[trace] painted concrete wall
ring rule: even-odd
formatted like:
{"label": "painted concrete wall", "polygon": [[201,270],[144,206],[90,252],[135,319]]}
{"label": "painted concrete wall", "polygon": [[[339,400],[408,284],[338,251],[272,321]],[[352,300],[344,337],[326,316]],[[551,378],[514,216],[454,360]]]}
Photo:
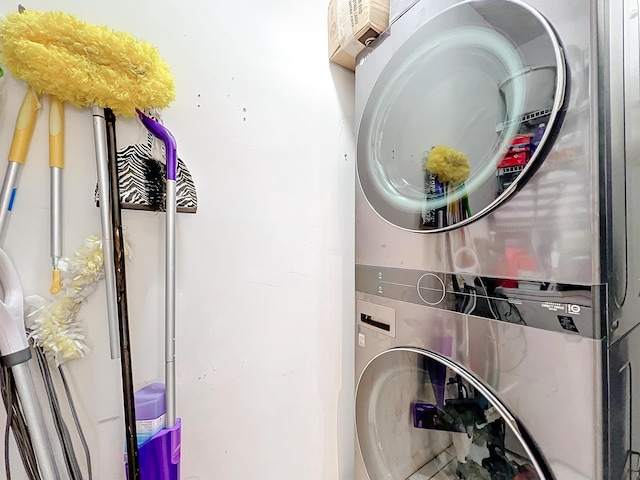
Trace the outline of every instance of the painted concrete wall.
{"label": "painted concrete wall", "polygon": [[[353,316],[353,195],[354,175],[353,74],[326,61],[326,0],[298,0],[213,2],[194,0],[182,2],[126,1],[35,0],[25,5],[28,9],[56,9],[130,33],[157,46],[176,78],[177,100],[163,115],[178,142],[178,151],[194,176],[200,200],[197,215],[178,215],[178,334],[177,338],[178,414],[183,420],[183,480],[238,479],[329,480],[352,478]],[[92,350],[86,358],[69,363],[68,372],[93,457],[94,479],[121,479],[124,434],[119,362],[109,357],[103,285],[79,314]],[[136,387],[163,379],[163,214],[125,210],[126,233],[133,247],[133,259],[127,266],[129,304]],[[47,120],[42,108],[4,247],[20,272],[26,294],[46,295],[49,283]],[[99,213],[92,200],[96,178],[90,110],[67,107],[66,161],[64,203],[64,253],[71,256],[90,234],[99,234]],[[0,114],[0,156],[6,159],[17,112],[26,86],[9,77]],[[145,138],[138,122],[118,118],[118,143],[123,146]],[[13,445],[14,478],[25,478]],[[18,4],[2,2],[0,14],[14,10]]]}

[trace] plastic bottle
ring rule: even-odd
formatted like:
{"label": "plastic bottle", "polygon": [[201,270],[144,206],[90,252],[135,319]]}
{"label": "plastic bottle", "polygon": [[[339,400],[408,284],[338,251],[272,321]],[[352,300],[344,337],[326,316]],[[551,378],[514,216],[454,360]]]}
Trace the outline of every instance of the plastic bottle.
{"label": "plastic bottle", "polygon": [[134,393],[135,401],[136,421],[137,441],[139,446],[161,431],[164,427],[166,410],[165,389],[165,385],[160,383],[153,383],[142,388]]}

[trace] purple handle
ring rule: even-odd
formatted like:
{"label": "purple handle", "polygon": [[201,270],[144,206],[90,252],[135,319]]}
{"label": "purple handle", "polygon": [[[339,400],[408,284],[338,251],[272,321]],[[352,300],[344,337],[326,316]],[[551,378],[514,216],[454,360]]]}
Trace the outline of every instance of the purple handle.
{"label": "purple handle", "polygon": [[137,110],[138,115],[144,126],[148,129],[150,133],[164,142],[166,151],[166,164],[167,180],[176,180],[177,172],[177,147],[176,140],[168,129],[158,122],[147,116],[139,110]]}

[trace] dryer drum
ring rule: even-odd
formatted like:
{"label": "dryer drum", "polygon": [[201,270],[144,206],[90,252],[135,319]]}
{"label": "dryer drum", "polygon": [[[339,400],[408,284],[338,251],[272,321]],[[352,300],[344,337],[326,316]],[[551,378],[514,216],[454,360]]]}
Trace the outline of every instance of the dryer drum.
{"label": "dryer drum", "polygon": [[[401,44],[382,68],[364,104],[358,130],[357,155],[357,173],[362,191],[368,203],[383,220],[401,229],[419,233],[442,232],[466,225],[492,212],[523,187],[552,149],[551,140],[556,137],[567,97],[567,73],[563,51],[555,32],[546,19],[531,7],[517,1],[501,0],[497,1],[466,1],[453,6],[430,18]],[[457,152],[468,159],[469,174],[463,183],[453,184],[438,178],[447,194],[435,195],[431,192],[425,158],[435,146]]]}
{"label": "dryer drum", "polygon": [[507,96],[505,92],[516,77],[524,76],[526,86],[524,111],[528,113],[541,111],[545,109],[549,109],[553,106],[556,75],[556,66],[529,66],[504,81],[499,87],[500,92],[503,97]]}

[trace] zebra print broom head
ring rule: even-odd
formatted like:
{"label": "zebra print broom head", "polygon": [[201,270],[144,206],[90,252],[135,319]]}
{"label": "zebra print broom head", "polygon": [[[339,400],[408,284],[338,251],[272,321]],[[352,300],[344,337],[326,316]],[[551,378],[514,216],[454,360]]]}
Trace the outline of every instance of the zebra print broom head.
{"label": "zebra print broom head", "polygon": [[[152,153],[152,143],[150,138],[147,144],[133,144],[118,150],[117,155],[121,207],[127,209],[143,210],[159,212],[165,211],[166,192],[165,188],[166,168],[165,164],[155,159]],[[185,213],[197,213],[197,196],[194,181],[184,162],[178,157],[176,183],[178,212]],[[99,206],[99,192],[96,185],[95,196],[95,203]]]}

